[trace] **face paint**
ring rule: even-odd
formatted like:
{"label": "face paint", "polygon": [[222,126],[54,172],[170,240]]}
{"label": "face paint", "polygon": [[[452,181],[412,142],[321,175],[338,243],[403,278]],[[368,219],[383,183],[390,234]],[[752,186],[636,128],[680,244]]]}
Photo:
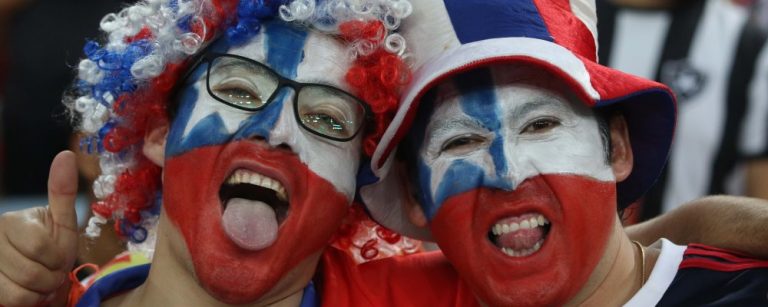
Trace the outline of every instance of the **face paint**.
{"label": "face paint", "polygon": [[615,214],[615,180],[610,166],[605,163],[603,144],[596,119],[589,109],[577,102],[570,102],[565,98],[566,88],[552,86],[552,78],[540,71],[515,66],[473,71],[437,88],[433,111],[417,116],[431,115],[416,133],[425,137],[418,143],[419,188],[424,196],[422,202],[434,237],[444,253],[482,301],[495,306],[562,305],[581,288],[602,256]]}
{"label": "face paint", "polygon": [[[241,304],[258,300],[299,263],[322,249],[338,227],[354,194],[354,178],[360,154],[360,138],[342,143],[321,138],[302,129],[296,121],[292,102],[294,92],[288,88],[281,89],[276,99],[259,112],[248,112],[230,107],[212,98],[206,90],[205,65],[193,74],[188,88],[183,92],[178,114],[169,132],[164,173],[164,211],[184,236],[196,277],[202,286],[221,301],[232,304]],[[216,47],[217,51],[244,56],[266,64],[285,77],[301,82],[317,82],[344,88],[342,81],[350,62],[339,56],[347,51],[341,43],[320,34],[306,32],[281,23],[266,23],[262,32],[245,45],[233,47],[222,41]]]}

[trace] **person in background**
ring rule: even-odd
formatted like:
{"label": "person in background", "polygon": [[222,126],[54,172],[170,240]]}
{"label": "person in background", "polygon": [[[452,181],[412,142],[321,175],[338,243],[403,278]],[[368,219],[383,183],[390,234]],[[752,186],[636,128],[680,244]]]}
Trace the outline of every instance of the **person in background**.
{"label": "person in background", "polygon": [[0,72],[5,78],[0,78],[2,113],[0,121],[4,146],[0,156],[4,157],[0,169],[5,197],[16,197],[45,196],[45,181],[51,159],[62,150],[67,149],[71,130],[61,102],[62,93],[68,88],[74,78],[72,67],[76,66],[80,56],[85,37],[97,36],[96,26],[106,13],[116,10],[127,1],[117,0],[4,0],[0,7],[8,9],[4,17],[0,15],[0,21],[5,20],[0,31],[7,33],[7,39],[0,47],[6,55],[7,70]]}
{"label": "person in background", "polygon": [[657,183],[642,201],[641,219],[645,220],[672,209],[681,204],[704,195],[727,194],[768,198],[768,49],[765,44],[768,33],[765,16],[765,2],[732,0],[597,0],[600,63],[629,73],[664,83],[675,92],[679,101],[677,131],[669,162]]}

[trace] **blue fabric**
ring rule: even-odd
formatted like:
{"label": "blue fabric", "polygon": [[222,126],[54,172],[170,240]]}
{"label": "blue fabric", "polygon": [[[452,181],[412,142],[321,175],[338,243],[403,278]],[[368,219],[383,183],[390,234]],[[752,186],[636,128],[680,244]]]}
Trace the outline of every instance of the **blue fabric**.
{"label": "blue fabric", "polygon": [[100,306],[101,302],[115,295],[135,288],[144,283],[149,273],[150,268],[150,264],[146,264],[120,270],[116,272],[107,275],[96,281],[84,294],[76,304],[77,307]]}
{"label": "blue fabric", "polygon": [[[658,307],[678,306],[768,306],[768,267],[757,267],[749,269],[735,269],[731,271],[722,271],[706,268],[704,264],[699,266],[679,269],[674,279],[657,305]],[[756,260],[731,254],[732,259],[722,258],[715,256],[685,255],[683,262],[697,258],[716,262],[726,266],[733,266],[742,265],[746,262],[752,262]],[[689,245],[688,249],[701,249]]]}
{"label": "blue fabric", "polygon": [[[75,307],[83,307],[100,306],[100,303],[113,296],[133,289],[143,284],[148,276],[150,268],[150,264],[145,264],[120,270],[107,275],[98,280],[90,287],[87,290],[77,303]],[[304,290],[300,307],[314,307],[319,306],[317,293],[311,280]]]}
{"label": "blue fabric", "polygon": [[444,3],[459,41],[463,44],[487,39],[507,37],[527,37],[540,39],[552,42],[554,41],[535,5],[532,0],[487,0],[477,1],[455,0],[445,0]]}
{"label": "blue fabric", "polygon": [[305,288],[303,292],[302,300],[300,304],[300,307],[315,307],[319,306],[319,302],[316,291],[314,285],[312,281],[310,281],[310,282]]}

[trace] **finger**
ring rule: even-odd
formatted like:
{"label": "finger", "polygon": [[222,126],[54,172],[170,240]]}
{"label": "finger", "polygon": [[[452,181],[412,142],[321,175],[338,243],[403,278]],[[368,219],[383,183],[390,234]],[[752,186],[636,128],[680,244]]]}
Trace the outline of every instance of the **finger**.
{"label": "finger", "polygon": [[50,170],[48,182],[48,190],[49,206],[54,224],[54,237],[58,246],[72,255],[76,254],[78,236],[77,223],[77,219],[75,207],[75,201],[77,190],[77,172],[75,156],[73,152],[69,151],[63,151],[56,156],[53,161]]}
{"label": "finger", "polygon": [[[62,285],[66,276],[65,270],[50,270],[43,265],[29,259],[13,248],[8,248],[1,251],[4,263],[0,267],[0,271],[5,276],[16,284],[22,287],[39,293],[52,294]],[[7,263],[8,260],[13,263]]]}
{"label": "finger", "polygon": [[4,274],[0,273],[0,290],[0,306],[33,306],[37,305],[46,299],[45,295],[33,291],[22,287],[12,282]]}
{"label": "finger", "polygon": [[0,239],[5,240],[9,246],[8,249],[12,249],[18,251],[23,257],[39,263],[52,270],[63,268],[68,265],[66,255],[51,236],[48,227],[42,221],[42,217],[46,216],[48,211],[44,208],[31,208],[19,212],[9,213],[4,220],[8,227],[4,227],[3,235]]}

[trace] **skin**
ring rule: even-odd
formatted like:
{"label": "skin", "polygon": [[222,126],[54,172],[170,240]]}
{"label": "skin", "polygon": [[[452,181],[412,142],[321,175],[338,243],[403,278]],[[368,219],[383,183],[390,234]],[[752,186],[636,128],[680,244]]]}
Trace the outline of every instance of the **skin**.
{"label": "skin", "polygon": [[761,160],[750,161],[746,165],[746,180],[747,182],[745,194],[746,196],[762,198],[763,199],[768,199],[768,187],[766,187],[766,183],[768,183],[768,160]]}
{"label": "skin", "polygon": [[49,206],[33,208],[0,215],[0,290],[0,305],[9,306],[31,306],[43,302],[51,302],[55,305],[64,305],[68,288],[66,274],[71,270],[77,255],[78,237],[75,201],[77,190],[77,172],[75,162],[75,156],[72,152],[66,151],[57,155],[51,166],[48,184],[48,194]]}
{"label": "skin", "polygon": [[[482,302],[495,306],[516,304],[522,306],[577,304],[617,305],[627,301],[640,286],[635,253],[639,253],[624,232],[615,210],[616,203],[615,184],[630,175],[633,159],[625,122],[620,116],[610,120],[611,161],[606,161],[597,121],[593,113],[570,95],[568,89],[552,81],[557,80],[539,70],[512,65],[472,71],[436,88],[435,104],[422,104],[413,135],[424,137],[412,141],[417,149],[418,179],[417,187],[422,197],[420,203],[436,241],[447,258]],[[551,223],[546,235],[541,227],[489,240],[491,228],[522,217],[540,214]],[[536,241],[543,243],[540,248],[525,255],[508,255],[501,247],[522,251],[531,248]],[[652,258],[646,266],[652,268]]]}
{"label": "skin", "polygon": [[[625,229],[627,233],[633,240],[637,240],[646,245],[650,245],[660,237],[664,237],[679,244],[703,242],[706,244],[737,251],[764,259],[768,258],[768,250],[765,243],[768,230],[768,201],[756,198],[722,195],[704,197],[685,204],[670,212],[640,224],[631,226]],[[686,227],[679,227],[681,222],[686,223]]]}

